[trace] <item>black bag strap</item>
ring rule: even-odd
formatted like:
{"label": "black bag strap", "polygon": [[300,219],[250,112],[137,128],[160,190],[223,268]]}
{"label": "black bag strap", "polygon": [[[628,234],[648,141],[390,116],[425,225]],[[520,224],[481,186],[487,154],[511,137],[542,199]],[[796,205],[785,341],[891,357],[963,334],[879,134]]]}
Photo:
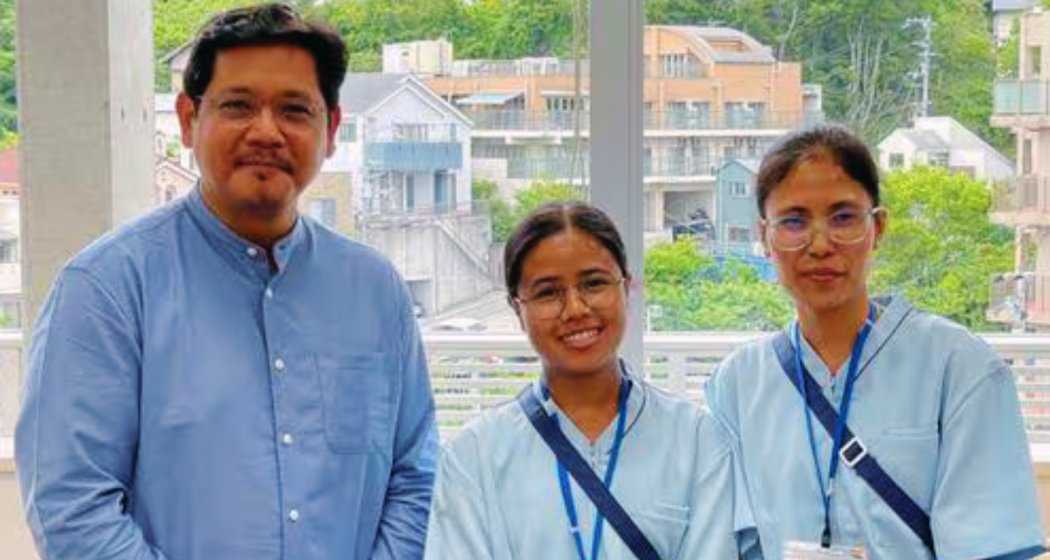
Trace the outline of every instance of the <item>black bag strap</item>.
{"label": "black bag strap", "polygon": [[[935,549],[929,516],[890,476],[869,452],[859,438],[846,426],[843,433],[843,444],[839,454],[843,464],[853,469],[886,504],[914,533],[933,554]],[[805,401],[830,435],[833,435],[838,416],[833,406],[818,388],[819,386],[806,369],[801,368],[805,386]],[[801,394],[804,389],[798,384],[796,351],[787,334],[782,331],[773,338],[773,345],[782,369],[790,381]]]}
{"label": "black bag strap", "polygon": [[660,560],[656,550],[612,494],[568,440],[548,414],[530,384],[519,393],[517,399],[526,416],[557,458],[565,467],[604,517],[639,560]]}

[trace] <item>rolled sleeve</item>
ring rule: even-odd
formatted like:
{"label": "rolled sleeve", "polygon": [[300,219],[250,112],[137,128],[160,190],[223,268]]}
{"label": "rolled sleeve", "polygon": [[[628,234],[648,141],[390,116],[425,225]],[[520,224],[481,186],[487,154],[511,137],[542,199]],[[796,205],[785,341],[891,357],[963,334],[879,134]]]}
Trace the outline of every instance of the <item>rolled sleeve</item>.
{"label": "rolled sleeve", "polygon": [[433,402],[425,353],[416,321],[408,304],[410,297],[399,278],[394,279],[399,288],[401,335],[400,373],[400,395],[394,446],[393,466],[372,558],[377,559],[409,559],[422,557],[434,480],[438,450],[438,441]]}
{"label": "rolled sleeve", "polygon": [[1031,558],[1043,551],[1043,535],[1038,506],[1034,473],[1021,415],[1015,383],[1008,368],[1001,366],[978,381],[956,408],[947,412],[943,422],[941,452],[931,517],[938,557],[950,560],[981,558]]}
{"label": "rolled sleeve", "polygon": [[147,543],[143,533],[127,513],[139,432],[139,383],[141,348],[135,325],[126,309],[88,271],[69,267],[59,275],[37,322],[29,357],[23,407],[16,429],[15,459],[27,518],[41,558],[162,559],[164,555]]}

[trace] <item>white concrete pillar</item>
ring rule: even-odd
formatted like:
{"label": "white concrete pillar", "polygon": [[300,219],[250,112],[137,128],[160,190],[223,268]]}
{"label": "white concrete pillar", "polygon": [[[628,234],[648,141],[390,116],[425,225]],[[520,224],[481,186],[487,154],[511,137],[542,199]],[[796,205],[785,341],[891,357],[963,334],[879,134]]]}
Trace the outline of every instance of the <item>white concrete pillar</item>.
{"label": "white concrete pillar", "polygon": [[18,87],[21,146],[23,296],[26,332],[30,332],[31,325],[58,269],[79,250],[117,224],[142,213],[153,204],[153,51],[151,2],[139,0],[17,0]]}
{"label": "white concrete pillar", "polygon": [[644,296],[642,292],[644,211],[643,196],[643,55],[644,17],[643,0],[624,0],[618,2],[591,0],[590,42],[591,64],[591,137],[590,192],[591,202],[609,213],[619,228],[625,243],[631,273],[637,281],[629,312],[628,329],[621,348],[621,354],[638,369],[643,365]]}

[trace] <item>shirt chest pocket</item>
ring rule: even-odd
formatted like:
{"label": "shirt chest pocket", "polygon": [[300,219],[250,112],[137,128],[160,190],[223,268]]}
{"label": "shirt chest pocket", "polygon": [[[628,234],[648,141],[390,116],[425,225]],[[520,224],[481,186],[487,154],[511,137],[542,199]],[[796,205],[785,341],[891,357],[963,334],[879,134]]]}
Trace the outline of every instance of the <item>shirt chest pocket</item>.
{"label": "shirt chest pocket", "polygon": [[389,452],[393,423],[394,400],[397,377],[391,356],[384,352],[346,354],[336,357],[328,356],[317,356],[317,363],[322,395],[324,432],[329,447],[334,453],[353,454],[372,452]]}
{"label": "shirt chest pocket", "polygon": [[[681,542],[689,526],[690,516],[690,509],[688,505],[661,500],[655,500],[646,507],[634,509],[629,513],[642,532],[655,547],[661,558],[675,558],[681,546]],[[630,554],[625,557],[634,557]]]}
{"label": "shirt chest pocket", "polygon": [[[885,429],[878,438],[873,438],[872,452],[884,469],[910,498],[925,511],[930,512],[935,488],[940,439],[936,425]],[[878,506],[871,509],[876,529],[876,539],[885,547],[910,546],[918,551],[925,551],[921,543],[893,511],[875,493],[868,493]]]}

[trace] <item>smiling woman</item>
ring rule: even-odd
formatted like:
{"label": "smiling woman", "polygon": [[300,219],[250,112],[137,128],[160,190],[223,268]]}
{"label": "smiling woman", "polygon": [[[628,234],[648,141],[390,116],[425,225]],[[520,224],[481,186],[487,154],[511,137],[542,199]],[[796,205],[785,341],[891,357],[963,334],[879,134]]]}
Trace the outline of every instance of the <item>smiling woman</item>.
{"label": "smiling woman", "polygon": [[[517,401],[488,412],[462,430],[443,453],[432,510],[426,552],[428,558],[689,558],[732,558],[738,554],[733,528],[732,466],[727,434],[694,405],[656,390],[618,356],[631,286],[623,241],[608,216],[584,203],[553,203],[538,208],[518,225],[506,244],[504,265],[509,301],[543,364],[543,375],[520,394]],[[606,492],[620,509],[594,506],[594,492]],[[565,444],[547,446],[557,437]],[[593,486],[580,481],[590,476]]]}

